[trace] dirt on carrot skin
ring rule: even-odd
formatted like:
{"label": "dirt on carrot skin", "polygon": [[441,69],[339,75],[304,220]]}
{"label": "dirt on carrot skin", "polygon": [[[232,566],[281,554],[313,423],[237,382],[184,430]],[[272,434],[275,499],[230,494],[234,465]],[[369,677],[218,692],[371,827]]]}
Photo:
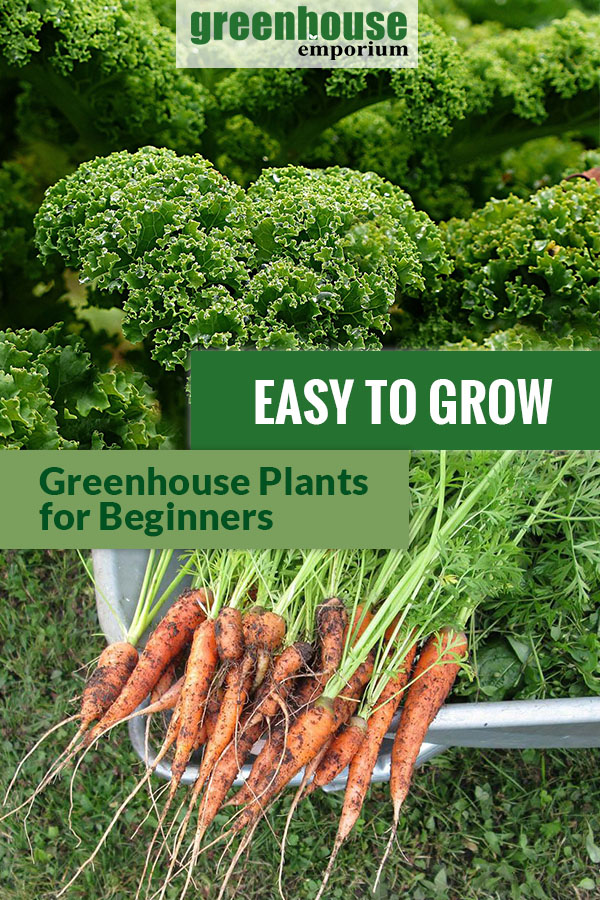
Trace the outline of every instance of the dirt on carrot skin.
{"label": "dirt on carrot skin", "polygon": [[244,632],[241,612],[237,608],[229,607],[223,607],[217,616],[215,623],[215,636],[219,658],[223,662],[231,662],[241,658],[244,651]]}
{"label": "dirt on carrot skin", "polygon": [[81,718],[83,723],[90,723],[103,715],[117,698],[134,669],[138,661],[138,652],[134,646],[128,642],[122,641],[110,645],[104,649],[99,659],[97,667],[92,673],[85,686],[82,697],[81,706]]}

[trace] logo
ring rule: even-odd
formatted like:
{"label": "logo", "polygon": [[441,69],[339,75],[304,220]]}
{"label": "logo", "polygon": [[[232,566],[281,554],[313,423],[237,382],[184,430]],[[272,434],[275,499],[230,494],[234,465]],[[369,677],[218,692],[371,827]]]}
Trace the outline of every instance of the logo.
{"label": "logo", "polygon": [[286,0],[272,0],[249,2],[211,2],[207,0],[177,0],[177,67],[189,68],[413,68],[418,64],[418,5],[416,0],[369,4],[355,0],[317,0],[303,4]]}

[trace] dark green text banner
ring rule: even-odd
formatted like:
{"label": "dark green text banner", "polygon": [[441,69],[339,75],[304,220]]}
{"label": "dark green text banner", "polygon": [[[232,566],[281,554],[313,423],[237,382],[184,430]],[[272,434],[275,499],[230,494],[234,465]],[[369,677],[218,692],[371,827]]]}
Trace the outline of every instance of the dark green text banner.
{"label": "dark green text banner", "polygon": [[333,351],[279,351],[213,352],[199,351],[192,353],[192,447],[196,449],[230,448],[315,449],[592,449],[600,448],[600,424],[598,386],[600,379],[600,354],[582,351],[561,352]]}

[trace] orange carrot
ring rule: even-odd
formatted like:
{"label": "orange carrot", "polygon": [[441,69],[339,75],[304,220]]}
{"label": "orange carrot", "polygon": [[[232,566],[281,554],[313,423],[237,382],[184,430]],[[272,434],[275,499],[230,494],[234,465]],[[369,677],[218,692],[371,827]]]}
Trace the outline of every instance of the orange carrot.
{"label": "orange carrot", "polygon": [[397,828],[401,807],[408,793],[415,762],[429,726],[450,692],[460,668],[459,661],[463,659],[468,651],[468,643],[465,633],[442,627],[438,635],[431,636],[424,645],[414,670],[411,684],[407,692],[392,751],[390,788],[394,811],[394,828]]}
{"label": "orange carrot", "polygon": [[[251,803],[256,797],[272,796],[271,788],[274,777],[273,773],[277,770],[284,755],[284,748],[286,740],[286,727],[283,723],[275,729],[256,758],[249,776],[230,802],[235,805],[243,805]],[[345,688],[333,701],[333,710],[335,725],[332,734],[353,715],[364,689],[373,671],[373,653],[359,666]]]}
{"label": "orange carrot", "polygon": [[174,714],[171,719],[162,749],[176,741],[174,757],[171,766],[171,779],[168,794],[148,849],[142,876],[142,882],[145,877],[154,844],[162,827],[190,758],[199,739],[204,709],[218,661],[218,657],[215,630],[215,621],[211,618],[206,618],[195,630],[187,663],[180,697]]}
{"label": "orange carrot", "polygon": [[285,637],[286,629],[285,620],[280,616],[270,611],[264,611],[261,617],[256,630],[247,636],[245,635],[245,642],[247,647],[254,645],[258,647],[264,647],[269,650],[274,651],[279,647]]}
{"label": "orange carrot", "polygon": [[201,838],[219,810],[240,769],[244,764],[252,747],[261,735],[265,727],[265,719],[271,718],[279,709],[292,687],[294,674],[304,665],[310,651],[310,645],[299,643],[287,647],[274,663],[269,682],[265,683],[253,711],[249,713],[237,739],[232,740],[215,767],[199,808],[198,823]]}
{"label": "orange carrot", "polygon": [[157,683],[162,673],[167,666],[192,639],[195,629],[205,618],[204,607],[208,607],[210,599],[203,589],[184,593],[167,612],[151,634],[135,668],[117,698],[86,738],[86,743],[90,743],[103,732],[133,712]]}
{"label": "orange carrot", "polygon": [[[23,766],[45,740],[58,729],[71,722],[79,720],[78,730],[42,779],[33,795],[25,802],[30,802],[66,765],[80,748],[79,741],[95,720],[100,719],[118,697],[138,661],[138,652],[130,642],[122,641],[108,645],[101,653],[96,667],[89,678],[83,690],[79,712],[57,723],[44,733],[21,759],[8,785],[3,802],[5,806],[9,796]],[[21,804],[14,812],[18,811],[25,804]]]}
{"label": "orange carrot", "polygon": [[[360,750],[352,760],[346,792],[349,806],[354,808],[357,818],[360,813],[382,742],[391,725],[393,717],[399,705],[410,676],[416,652],[416,643],[410,649],[403,661],[398,672],[387,681],[368,720],[366,738]],[[345,822],[346,828],[350,824],[348,815]]]}
{"label": "orange carrot", "polygon": [[356,608],[352,626],[352,635],[351,640],[353,644],[360,638],[373,619],[373,615],[370,611],[359,604]]}
{"label": "orange carrot", "polygon": [[244,651],[244,638],[241,612],[237,609],[232,607],[225,607],[220,610],[215,623],[215,635],[219,659],[223,662],[231,662],[241,658]]}
{"label": "orange carrot", "polygon": [[83,692],[80,711],[81,730],[85,730],[94,720],[101,718],[118,697],[138,662],[138,653],[133,645],[125,641],[121,641],[109,645],[102,651],[96,668],[87,682]]}
{"label": "orange carrot", "polygon": [[255,717],[264,718],[271,718],[283,707],[281,702],[293,691],[295,679],[299,670],[305,666],[312,651],[311,645],[305,642],[296,642],[289,646],[276,658],[269,677],[262,685],[256,697],[255,709],[251,717],[251,722]]}
{"label": "orange carrot", "polygon": [[262,621],[265,610],[262,606],[255,605],[246,611],[243,616],[242,622],[244,642],[246,647],[256,646],[262,626]]}
{"label": "orange carrot", "polygon": [[147,706],[132,714],[129,718],[133,718],[139,715],[144,715],[148,716],[161,712],[172,710],[177,706],[180,698],[184,682],[184,677],[182,676],[167,690],[160,696]]}
{"label": "orange carrot", "polygon": [[317,676],[318,686],[323,687],[339,666],[343,652],[345,635],[348,624],[348,616],[343,602],[334,597],[329,599],[318,608],[317,615],[317,623],[320,639],[320,670]]}
{"label": "orange carrot", "polygon": [[214,727],[213,732],[208,739],[197,779],[194,786],[193,797],[197,796],[221,754],[234,736],[241,713],[247,701],[254,676],[254,661],[251,655],[247,654],[227,672],[225,692]]}
{"label": "orange carrot", "polygon": [[[236,805],[248,804],[256,797],[262,794],[273,781],[273,773],[277,769],[282,756],[286,729],[285,724],[281,724],[274,730],[256,758],[248,779],[229,802]],[[345,689],[335,699],[333,707],[336,724],[336,729],[350,718],[354,712],[366,684],[371,676],[373,668],[373,655],[371,655],[358,667]],[[300,715],[305,707],[300,707]]]}
{"label": "orange carrot", "polygon": [[388,730],[409,678],[416,651],[416,645],[413,645],[403,661],[399,671],[387,681],[368,720],[366,734],[363,742],[350,762],[344,801],[334,845],[318,896],[322,894],[332,871],[336,858],[343,843],[348,837],[360,814],[383,739]]}
{"label": "orange carrot", "polygon": [[[323,686],[327,679],[319,678],[314,674],[305,679],[300,686],[297,692],[297,705],[299,709],[307,705],[317,697],[319,693],[319,688]],[[360,605],[357,605],[355,613],[352,628],[351,644],[354,644],[360,638],[374,616]],[[344,635],[344,642],[346,641],[347,629]],[[323,668],[321,663],[318,668]]]}
{"label": "orange carrot", "polygon": [[191,803],[193,804],[219,758],[233,737],[243,709],[248,699],[254,678],[257,648],[261,647],[272,649],[281,640],[285,626],[281,617],[268,614],[261,606],[252,607],[242,618],[244,644],[246,649],[243,657],[237,661],[227,673],[225,691],[213,732],[206,745],[202,761],[192,794]]}
{"label": "orange carrot", "polygon": [[358,716],[353,716],[345,727],[336,734],[315,772],[313,780],[306,788],[305,795],[307,796],[319,787],[323,787],[332,782],[349,764],[361,746],[366,736],[367,723],[365,719]]}
{"label": "orange carrot", "polygon": [[[226,689],[214,730],[206,745],[200,769],[191,795],[188,813],[190,813],[202,788],[210,776],[219,760],[231,741],[237,739],[236,730],[254,680],[256,660],[259,649],[274,650],[281,642],[285,634],[285,624],[283,618],[256,606],[244,616],[244,641],[246,649],[243,658],[235,663],[233,668],[228,671]],[[187,890],[191,876],[199,851],[202,831],[197,830],[194,838],[188,875],[183,891],[183,895]],[[184,833],[189,818],[187,815],[181,827]]]}
{"label": "orange carrot", "polygon": [[334,700],[334,713],[336,720],[336,728],[348,721],[355,711],[364,689],[372,674],[374,665],[374,657],[372,653],[361,663],[356,670],[345,687]]}
{"label": "orange carrot", "polygon": [[246,806],[232,826],[233,833],[237,833],[245,827],[250,826],[261,816],[265,803],[278,794],[299,771],[305,765],[317,754],[323,745],[336,729],[336,723],[333,702],[327,698],[320,697],[312,707],[300,714],[290,727],[285,744],[285,750],[279,767],[273,774],[270,785],[263,791],[258,791],[252,786],[255,799]]}
{"label": "orange carrot", "polygon": [[329,679],[339,665],[342,656],[348,623],[348,617],[344,605],[338,598],[333,597],[322,603],[317,612],[317,623],[320,637],[319,658],[316,672],[306,678],[299,687],[296,696],[298,709],[303,709],[318,697]]}
{"label": "orange carrot", "polygon": [[402,711],[392,750],[391,764],[390,790],[393,806],[393,822],[391,834],[376,877],[376,886],[394,841],[399,823],[401,808],[408,794],[416,760],[430,724],[443,704],[451,689],[460,668],[459,661],[465,658],[468,651],[467,635],[447,627],[430,637],[424,645],[414,669]]}
{"label": "orange carrot", "polygon": [[161,699],[172,687],[177,681],[174,663],[170,663],[165,670],[155,686],[152,690],[150,696],[150,705]]}
{"label": "orange carrot", "polygon": [[179,708],[180,723],[175,752],[171,768],[171,786],[169,792],[169,799],[174,794],[188,763],[196,741],[206,702],[218,660],[215,630],[215,622],[211,619],[205,619],[195,631],[187,664]]}
{"label": "orange carrot", "polygon": [[215,729],[220,709],[224,695],[224,689],[219,689],[210,696],[206,705],[205,720],[204,724],[206,732],[206,737],[207,739],[211,737]]}

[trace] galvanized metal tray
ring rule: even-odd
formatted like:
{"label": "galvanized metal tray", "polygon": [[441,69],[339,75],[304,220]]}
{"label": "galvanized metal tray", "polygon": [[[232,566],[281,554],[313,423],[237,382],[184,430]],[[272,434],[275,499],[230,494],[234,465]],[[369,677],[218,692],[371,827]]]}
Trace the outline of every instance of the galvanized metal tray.
{"label": "galvanized metal tray", "polygon": [[[566,699],[473,703],[450,703],[443,708],[431,725],[417,761],[418,765],[452,746],[502,748],[569,748],[600,747],[600,697]],[[93,557],[97,608],[100,625],[109,643],[122,639],[132,618],[143,576],[148,550],[94,550]],[[372,780],[378,782],[389,780],[390,758],[394,724],[390,733],[384,741]],[[140,758],[144,759],[144,723],[139,717],[128,724],[133,746]],[[191,764],[183,777],[184,784],[193,782],[197,774],[197,765]],[[345,786],[346,776],[344,772],[329,786],[329,790],[340,790]],[[173,562],[165,577],[165,587],[175,575],[178,565],[175,552]],[[156,770],[158,775],[169,779],[170,771],[168,764],[160,763]],[[249,770],[249,765],[244,768],[235,784],[241,784]],[[148,760],[153,763],[154,755],[151,749]],[[260,742],[254,748],[256,753],[260,747]],[[183,581],[180,590],[188,585]],[[292,783],[299,783],[300,775]]]}

